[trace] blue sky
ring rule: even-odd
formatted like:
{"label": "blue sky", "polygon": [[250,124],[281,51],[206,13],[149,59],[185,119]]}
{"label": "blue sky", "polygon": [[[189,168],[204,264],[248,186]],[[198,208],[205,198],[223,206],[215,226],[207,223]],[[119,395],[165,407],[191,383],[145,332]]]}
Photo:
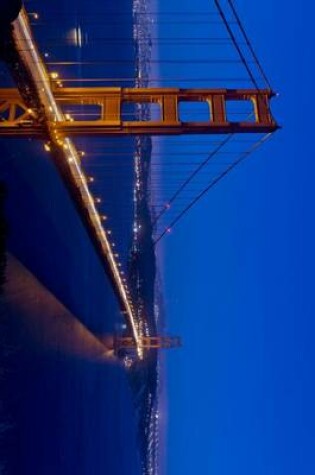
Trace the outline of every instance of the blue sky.
{"label": "blue sky", "polygon": [[[314,164],[312,139],[314,30],[313,25],[314,7],[310,1],[302,8],[295,2],[237,0],[236,4],[274,88],[281,95],[273,104],[274,115],[283,128],[262,149],[219,184],[178,226],[163,244],[166,300],[170,333],[181,334],[184,341],[184,349],[167,353],[169,398],[168,421],[168,474],[210,473],[214,475],[237,474],[275,475],[312,474],[315,470],[313,451],[315,439],[314,380],[314,301],[313,297],[314,239]],[[172,5],[173,11],[190,5],[175,0]]]}

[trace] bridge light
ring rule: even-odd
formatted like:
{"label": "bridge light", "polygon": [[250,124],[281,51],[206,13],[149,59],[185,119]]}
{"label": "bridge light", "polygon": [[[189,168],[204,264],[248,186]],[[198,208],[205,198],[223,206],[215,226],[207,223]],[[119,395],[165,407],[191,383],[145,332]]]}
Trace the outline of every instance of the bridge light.
{"label": "bridge light", "polygon": [[51,78],[53,79],[57,79],[59,76],[60,75],[56,72],[51,72],[53,73],[50,73]]}
{"label": "bridge light", "polygon": [[94,181],[94,177],[90,177],[92,176],[88,177],[88,181],[91,183],[95,182]]}
{"label": "bridge light", "polygon": [[171,233],[172,230],[169,226],[166,230],[167,233]]}
{"label": "bridge light", "polygon": [[166,209],[170,209],[171,206],[170,203],[166,203],[165,207]]}
{"label": "bridge light", "polygon": [[95,197],[95,202],[97,203],[101,203],[101,198],[97,197],[96,199]]}
{"label": "bridge light", "polygon": [[101,215],[101,219],[104,221],[108,220],[107,219],[107,216],[105,215]]}
{"label": "bridge light", "polygon": [[49,57],[49,53],[47,52],[45,52],[44,55],[45,58],[48,58]]}
{"label": "bridge light", "polygon": [[51,150],[50,145],[47,143],[45,143],[44,146],[44,148],[46,152],[50,152]]}

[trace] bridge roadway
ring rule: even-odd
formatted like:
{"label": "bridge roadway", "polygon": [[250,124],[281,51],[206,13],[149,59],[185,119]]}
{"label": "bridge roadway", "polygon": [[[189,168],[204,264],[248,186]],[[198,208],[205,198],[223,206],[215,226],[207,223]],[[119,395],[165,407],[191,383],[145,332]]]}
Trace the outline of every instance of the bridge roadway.
{"label": "bridge roadway", "polygon": [[[47,139],[52,143],[52,152],[57,149],[59,153],[51,154],[73,198],[82,220],[101,260],[107,274],[112,284],[113,289],[119,301],[121,310],[125,317],[135,341],[139,358],[143,358],[143,352],[141,346],[141,341],[136,322],[135,313],[128,288],[120,272],[113,247],[110,241],[108,233],[102,223],[102,219],[97,210],[85,177],[82,171],[78,152],[72,141],[68,138],[63,138],[61,144],[59,138],[54,135],[53,130],[47,129],[48,135]],[[13,23],[13,36],[20,61],[26,68],[32,82],[35,86],[38,97],[42,105],[47,122],[56,121],[64,122],[65,118],[55,100],[52,92],[48,73],[33,38],[30,25],[26,11],[22,9],[18,18]]]}

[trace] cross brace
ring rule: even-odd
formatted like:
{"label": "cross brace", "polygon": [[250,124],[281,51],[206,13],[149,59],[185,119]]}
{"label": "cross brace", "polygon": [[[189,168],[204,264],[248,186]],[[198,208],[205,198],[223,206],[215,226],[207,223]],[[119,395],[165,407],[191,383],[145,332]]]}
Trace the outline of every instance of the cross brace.
{"label": "cross brace", "polygon": [[[36,112],[28,108],[24,103],[17,89],[0,89],[0,136],[20,136],[43,137],[47,136],[47,127],[60,136],[104,135],[127,135],[131,134],[164,135],[193,134],[265,133],[272,132],[277,129],[277,125],[272,116],[270,108],[270,100],[274,95],[271,90],[239,89],[187,89],[165,88],[147,88],[143,89],[114,87],[110,88],[90,87],[92,88],[58,88],[53,91],[55,100],[64,113],[64,120],[58,122],[52,111],[45,124],[38,120]],[[123,107],[127,103],[137,107],[154,103],[159,106],[160,115],[158,119],[147,120],[124,120]],[[180,103],[206,103],[209,116],[203,121],[194,121],[192,115],[192,120],[182,121],[180,117]],[[252,113],[247,120],[235,122],[228,120],[227,113],[227,105],[229,101],[237,101],[241,103],[247,101],[251,103]],[[65,113],[72,106],[81,112],[72,118]]]}

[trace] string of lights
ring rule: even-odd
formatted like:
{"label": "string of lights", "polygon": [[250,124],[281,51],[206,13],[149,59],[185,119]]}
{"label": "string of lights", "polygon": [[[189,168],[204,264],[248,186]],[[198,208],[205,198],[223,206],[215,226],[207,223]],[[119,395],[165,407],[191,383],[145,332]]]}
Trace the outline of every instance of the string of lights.
{"label": "string of lights", "polygon": [[[102,224],[106,221],[106,216],[99,213],[97,206],[102,200],[99,196],[94,197],[90,192],[89,184],[94,182],[94,178],[85,176],[81,167],[81,158],[74,143],[68,138],[59,136],[53,125],[50,131],[50,140],[44,144],[44,149],[56,157],[58,167],[66,177],[71,186],[70,190],[75,199],[76,203],[84,208],[86,219],[86,225],[93,229],[93,237],[101,254],[105,260],[118,297],[128,319],[137,347],[139,357],[143,356],[139,343],[139,336],[134,315],[134,309],[124,273],[114,251],[115,243],[111,239],[111,231]],[[35,84],[41,83],[37,91],[45,110],[46,115],[51,125],[64,120],[63,114],[57,105],[52,93],[48,75],[44,64],[40,61],[38,52],[31,33],[26,12],[23,10],[14,24],[13,35],[17,31],[15,39],[17,48],[31,75]],[[53,73],[55,80],[59,77],[58,73]],[[61,164],[58,160],[60,156],[64,157]]]}

